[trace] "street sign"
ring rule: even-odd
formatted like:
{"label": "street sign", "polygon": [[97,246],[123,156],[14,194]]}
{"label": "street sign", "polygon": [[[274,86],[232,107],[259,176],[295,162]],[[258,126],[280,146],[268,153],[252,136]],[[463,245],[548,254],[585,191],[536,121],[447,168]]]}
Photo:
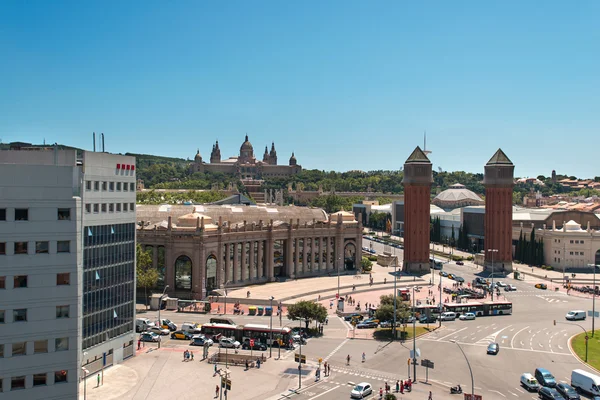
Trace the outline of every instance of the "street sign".
{"label": "street sign", "polygon": [[482,397],[483,396],[474,394],[475,395],[467,394],[465,392],[464,396],[464,400],[482,400]]}
{"label": "street sign", "polygon": [[232,384],[230,379],[227,379],[223,377],[221,380],[221,386],[222,388],[226,388],[227,390],[231,390],[231,388]]}
{"label": "street sign", "polygon": [[250,339],[249,343],[250,347],[254,347],[255,342],[254,339]]}
{"label": "street sign", "polygon": [[412,359],[416,358],[421,357],[420,349],[418,347],[416,350],[416,357],[415,358],[414,353],[413,350],[410,350],[410,358],[414,358]]}
{"label": "street sign", "polygon": [[434,369],[434,364],[431,360],[423,359],[421,361],[421,366],[424,367]]}
{"label": "street sign", "polygon": [[304,363],[306,363],[306,355],[301,355],[297,353],[295,353],[295,362]]}

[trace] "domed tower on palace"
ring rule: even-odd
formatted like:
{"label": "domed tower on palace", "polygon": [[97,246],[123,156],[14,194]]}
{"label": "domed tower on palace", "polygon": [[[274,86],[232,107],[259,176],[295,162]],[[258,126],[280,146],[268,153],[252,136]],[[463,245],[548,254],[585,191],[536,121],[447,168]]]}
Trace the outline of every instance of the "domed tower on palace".
{"label": "domed tower on palace", "polygon": [[294,154],[294,152],[292,152],[292,154],[289,160],[289,165],[292,166],[296,166],[297,164],[297,160]]}
{"label": "domed tower on palace", "polygon": [[240,152],[238,160],[241,163],[254,163],[255,159],[253,151],[253,147],[251,143],[250,143],[248,139],[248,135],[245,136],[245,140],[243,143],[240,148]]}
{"label": "domed tower on palace", "polygon": [[492,263],[495,271],[512,272],[512,208],[514,180],[514,165],[501,149],[498,150],[485,166],[484,180],[485,192],[484,248],[485,254],[485,268],[492,268]]}
{"label": "domed tower on palace", "polygon": [[403,181],[404,189],[405,216],[404,229],[404,271],[411,272],[422,272],[429,271],[430,213],[430,198],[431,186],[433,182],[431,162],[418,145],[404,164],[404,177]]}
{"label": "domed tower on palace", "polygon": [[220,163],[221,161],[221,154],[218,142],[218,139],[213,147],[210,158],[210,163]]}
{"label": "domed tower on palace", "polygon": [[277,165],[277,154],[275,149],[274,142],[272,142],[272,146],[269,155],[269,164],[273,165]]}
{"label": "domed tower on palace", "polygon": [[269,157],[268,146],[265,146],[265,151],[263,155],[263,163],[269,163]]}
{"label": "domed tower on palace", "polygon": [[194,162],[197,163],[202,163],[202,158],[200,154],[199,149],[198,149],[196,154],[194,158]]}

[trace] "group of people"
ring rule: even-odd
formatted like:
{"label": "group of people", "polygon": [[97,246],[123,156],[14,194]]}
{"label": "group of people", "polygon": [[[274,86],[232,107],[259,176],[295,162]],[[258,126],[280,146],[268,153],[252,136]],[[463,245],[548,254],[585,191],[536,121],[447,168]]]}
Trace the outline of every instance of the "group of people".
{"label": "group of people", "polygon": [[194,360],[194,356],[193,351],[185,350],[183,354],[183,360],[185,361],[189,361],[189,360],[193,361]]}
{"label": "group of people", "polygon": [[[397,380],[396,383],[395,388],[395,392],[403,394],[405,390],[409,392],[412,390],[412,381],[413,380],[409,379],[405,381],[401,380]],[[381,399],[382,398],[384,393],[387,394],[391,392],[391,388],[389,384],[385,381],[384,387],[379,389],[379,394]],[[430,399],[432,399],[432,395],[430,391],[429,398]]]}

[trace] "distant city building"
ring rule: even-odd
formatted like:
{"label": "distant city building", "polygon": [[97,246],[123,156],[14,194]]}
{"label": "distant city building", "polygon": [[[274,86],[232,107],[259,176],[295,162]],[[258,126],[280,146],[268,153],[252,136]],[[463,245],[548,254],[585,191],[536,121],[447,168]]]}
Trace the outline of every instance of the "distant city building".
{"label": "distant city building", "polygon": [[432,201],[433,204],[445,210],[451,210],[457,208],[469,206],[481,205],[485,204],[484,200],[476,194],[468,189],[463,185],[458,183],[452,185],[447,189],[438,194]]}
{"label": "distant city building", "polygon": [[589,220],[586,229],[582,229],[582,225],[570,219],[570,221],[563,223],[561,228],[557,228],[555,222],[550,229],[545,226],[540,229],[536,229],[536,239],[543,240],[544,246],[544,256],[545,264],[552,266],[556,269],[581,268],[590,268],[589,264],[595,264],[600,266],[600,229],[592,230]]}
{"label": "distant city building", "polygon": [[270,151],[266,145],[262,160],[258,160],[254,154],[253,147],[246,134],[245,141],[241,144],[239,155],[222,160],[221,155],[221,151],[218,141],[214,144],[210,156],[209,163],[204,162],[200,153],[199,148],[190,167],[191,173],[200,172],[218,172],[237,175],[242,179],[260,179],[266,177],[287,177],[300,173],[302,169],[298,162],[293,152],[290,158],[288,165],[278,165],[278,158],[274,143],[272,143]]}
{"label": "distant city building", "polygon": [[135,158],[104,153],[84,152],[54,148],[23,148],[0,151],[0,188],[4,189],[0,201],[0,334],[0,390],[7,399],[74,399],[78,397],[79,385],[84,370],[91,374],[133,355],[135,301]]}

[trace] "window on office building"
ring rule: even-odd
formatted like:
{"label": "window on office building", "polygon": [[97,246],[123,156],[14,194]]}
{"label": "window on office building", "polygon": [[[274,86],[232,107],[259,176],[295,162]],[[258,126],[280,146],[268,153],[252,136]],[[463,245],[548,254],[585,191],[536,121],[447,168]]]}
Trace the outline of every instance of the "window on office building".
{"label": "window on office building", "polygon": [[64,351],[69,350],[69,344],[68,337],[65,337],[61,338],[56,338],[55,341],[55,351]]}
{"label": "window on office building", "polygon": [[92,205],[88,203],[86,203],[85,206],[85,212],[87,213],[91,213],[92,207]]}
{"label": "window on office building", "polygon": [[47,384],[47,375],[48,374],[44,373],[33,374],[33,386],[42,386]]}
{"label": "window on office building", "polygon": [[55,384],[67,382],[68,372],[67,370],[59,370],[61,371],[57,371],[53,374],[55,375],[55,381],[54,379]]}
{"label": "window on office building", "polygon": [[107,191],[108,185],[106,181],[103,181],[102,184],[102,191]]}
{"label": "window on office building", "polygon": [[[0,358],[4,358],[4,344],[0,344]],[[1,384],[1,379],[0,382]],[[0,387],[1,389],[1,385]]]}
{"label": "window on office building", "polygon": [[92,187],[92,182],[88,180],[87,182],[86,180],[86,191],[91,191]]}
{"label": "window on office building", "polygon": [[582,240],[581,239],[580,244],[584,244],[584,240]]}
{"label": "window on office building", "polygon": [[36,243],[36,254],[45,254],[49,253],[49,242],[47,241],[39,241],[37,242]]}
{"label": "window on office building", "polygon": [[109,182],[109,191],[114,191],[114,182]]}
{"label": "window on office building", "polygon": [[123,208],[123,212],[127,212],[128,208],[128,203],[123,203],[122,208]]}
{"label": "window on office building", "polygon": [[13,322],[23,322],[27,321],[27,309],[17,309],[13,310]]}
{"label": "window on office building", "polygon": [[12,344],[12,356],[25,355],[26,355],[26,342],[17,342]]}
{"label": "window on office building", "polygon": [[5,208],[1,208],[0,211],[0,221],[6,221],[6,210]]}
{"label": "window on office building", "polygon": [[6,277],[4,276],[0,276],[0,289],[5,289],[6,287],[5,288]]}
{"label": "window on office building", "polygon": [[130,203],[130,211],[135,211],[135,203]]}
{"label": "window on office building", "polygon": [[57,252],[60,253],[69,253],[70,251],[70,241],[58,241],[57,244]]}
{"label": "window on office building", "polygon": [[5,312],[4,310],[0,310],[0,324],[4,323],[5,321]]}
{"label": "window on office building", "polygon": [[123,191],[128,191],[128,185],[125,181],[123,184]]}
{"label": "window on office building", "polygon": [[67,305],[64,305],[60,306],[56,306],[56,318],[69,318],[69,306]]}
{"label": "window on office building", "polygon": [[106,203],[102,203],[101,207],[101,211],[102,213],[106,213],[107,211],[107,205]]}
{"label": "window on office building", "polygon": [[4,242],[0,242],[0,255],[5,255],[6,253],[6,243]]}
{"label": "window on office building", "polygon": [[573,252],[571,250],[570,255],[573,255]]}
{"label": "window on office building", "polygon": [[116,185],[116,189],[117,191],[121,191],[121,182],[117,182]]}
{"label": "window on office building", "polygon": [[18,390],[25,389],[25,376],[15,376],[11,378],[11,390]]}
{"label": "window on office building", "polygon": [[14,288],[24,288],[28,287],[28,276],[26,275],[16,275],[18,276],[14,276]]}
{"label": "window on office building", "polygon": [[70,285],[70,273],[58,273],[57,276],[56,284],[59,285]]}
{"label": "window on office building", "polygon": [[95,191],[99,191],[100,186],[100,182],[98,181],[94,181],[94,189]]}
{"label": "window on office building", "polygon": [[59,208],[58,211],[58,220],[70,220],[70,209],[68,208]]}
{"label": "window on office building", "polygon": [[47,353],[48,351],[48,340],[37,340],[39,341],[34,341],[34,354],[39,353]]}
{"label": "window on office building", "polygon": [[114,203],[109,203],[109,212],[114,212]]}
{"label": "window on office building", "polygon": [[117,212],[121,212],[121,203],[116,203],[116,210]]}
{"label": "window on office building", "polygon": [[95,203],[93,208],[94,212],[94,213],[98,213],[99,211],[99,204],[97,203]]}
{"label": "window on office building", "polygon": [[131,192],[135,191],[135,183],[131,182],[130,185],[130,191],[133,191]]}
{"label": "window on office building", "polygon": [[28,209],[15,209],[15,221],[27,221],[28,219]]}
{"label": "window on office building", "polygon": [[28,242],[15,242],[14,245],[14,254],[27,254],[28,252]]}

